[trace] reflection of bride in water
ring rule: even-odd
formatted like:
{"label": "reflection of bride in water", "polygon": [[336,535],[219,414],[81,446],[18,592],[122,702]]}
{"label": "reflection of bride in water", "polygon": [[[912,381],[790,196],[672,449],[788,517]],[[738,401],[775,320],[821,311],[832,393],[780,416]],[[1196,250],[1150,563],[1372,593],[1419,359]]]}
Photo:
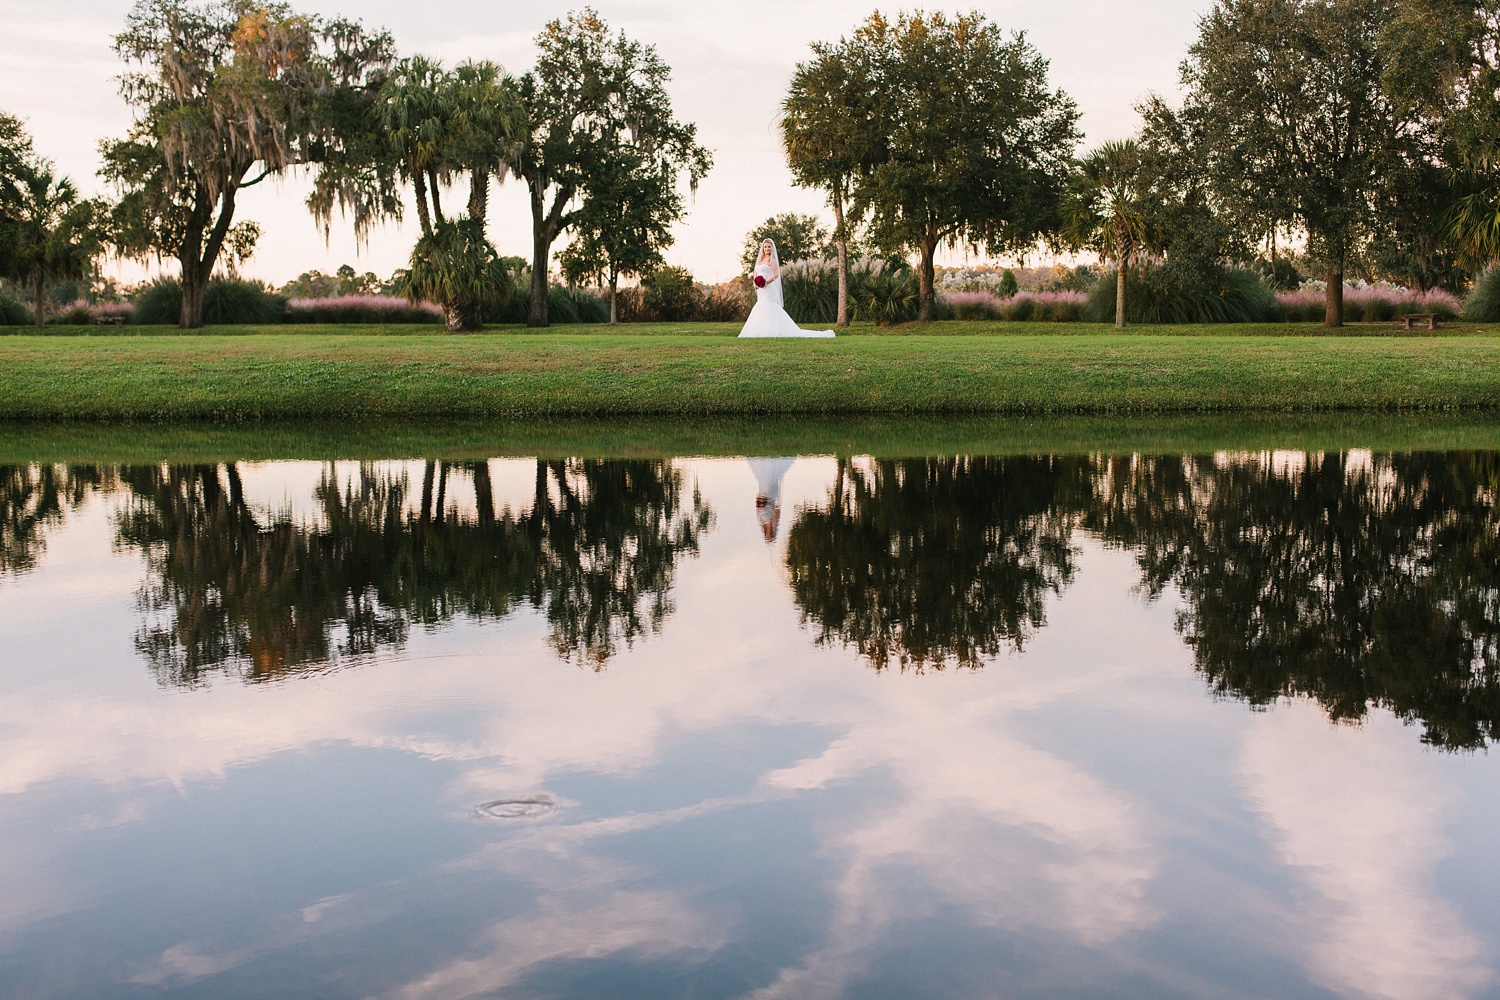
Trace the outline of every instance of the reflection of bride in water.
{"label": "reflection of bride in water", "polygon": [[766,543],[772,543],[776,539],[780,517],[780,490],[783,477],[795,461],[793,457],[751,458],[749,462],[757,481],[756,512]]}
{"label": "reflection of bride in water", "polygon": [[831,338],[835,336],[834,330],[811,331],[801,329],[785,310],[778,254],[773,240],[767,239],[762,242],[761,251],[753,271],[753,279],[756,286],[756,302],[739,336],[743,338]]}

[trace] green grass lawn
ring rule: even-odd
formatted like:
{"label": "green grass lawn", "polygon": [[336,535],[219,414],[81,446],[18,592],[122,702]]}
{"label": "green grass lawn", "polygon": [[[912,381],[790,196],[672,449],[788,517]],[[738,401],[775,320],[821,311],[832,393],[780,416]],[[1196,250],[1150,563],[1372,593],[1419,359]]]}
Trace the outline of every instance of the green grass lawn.
{"label": "green grass lawn", "polygon": [[560,327],[540,333],[510,327],[465,337],[434,333],[431,327],[320,327],[218,328],[190,335],[148,328],[73,331],[89,336],[27,335],[0,336],[0,420],[129,420],[230,422],[271,419],[476,419],[606,415],[885,414],[1136,414],[1222,411],[1445,410],[1500,408],[1500,329],[1464,327],[1413,337],[1379,323],[1327,337],[1318,326],[1135,327],[1123,335],[1092,325],[947,322],[923,327],[857,329],[832,341],[737,341],[737,324],[642,324],[622,328]]}

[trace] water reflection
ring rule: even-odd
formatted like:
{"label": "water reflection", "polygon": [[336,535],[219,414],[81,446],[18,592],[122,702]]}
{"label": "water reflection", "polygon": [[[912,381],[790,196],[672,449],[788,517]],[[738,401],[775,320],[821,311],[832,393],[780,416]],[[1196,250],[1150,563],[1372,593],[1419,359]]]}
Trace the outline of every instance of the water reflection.
{"label": "water reflection", "polygon": [[1500,520],[1495,509],[1500,463],[1495,454],[1404,455],[1288,454],[1114,461],[1100,469],[1098,494],[1085,523],[1108,541],[1136,553],[1146,593],[1155,597],[1172,584],[1184,600],[1177,627],[1193,650],[1197,666],[1215,691],[1261,706],[1290,695],[1314,698],[1334,720],[1362,720],[1374,704],[1424,726],[1424,740],[1445,747],[1478,747],[1496,739],[1500,709]]}
{"label": "water reflection", "polygon": [[67,512],[74,510],[93,492],[107,487],[111,476],[110,471],[86,466],[76,467],[58,465],[34,466],[0,465],[0,576],[29,571],[37,566],[45,549],[46,531],[61,524]]}
{"label": "water reflection", "polygon": [[[713,514],[670,464],[661,461],[538,461],[531,506],[522,512],[496,510],[487,463],[426,462],[417,496],[405,471],[365,465],[349,480],[327,469],[313,491],[319,517],[306,522],[284,514],[262,518],[247,502],[236,466],[127,467],[120,473],[130,497],[117,522],[118,544],[144,553],[150,573],[140,598],[144,621],[135,641],[162,682],[192,687],[210,671],[231,671],[250,681],[319,669],[405,643],[412,624],[435,625],[461,615],[477,619],[503,618],[522,602],[544,612],[556,653],[600,669],[618,649],[659,628],[673,609],[671,593],[676,562],[695,553]],[[453,476],[472,480],[474,509],[461,512],[446,496]]]}
{"label": "water reflection", "polygon": [[[819,644],[854,648],[876,670],[977,669],[1004,652],[1022,652],[1047,624],[1047,605],[1075,581],[1077,542],[1089,536],[1134,554],[1144,596],[1180,600],[1177,627],[1213,692],[1259,707],[1289,697],[1311,697],[1334,721],[1361,721],[1376,705],[1423,727],[1426,742],[1449,748],[1482,748],[1500,735],[1500,457],[1493,453],[1349,453],[1232,454],[1189,457],[981,457],[835,461],[817,499],[785,512],[781,493],[792,458],[753,459],[756,525],[764,542],[777,542],[783,518],[790,599]],[[48,534],[93,493],[120,495],[115,544],[147,559],[136,645],[162,683],[191,687],[218,671],[257,681],[320,670],[406,644],[413,626],[508,618],[521,606],[541,612],[556,655],[597,669],[644,636],[660,631],[673,610],[676,568],[698,552],[714,513],[672,460],[545,460],[529,461],[525,496],[498,503],[488,461],[326,466],[312,489],[307,517],[249,502],[238,465],[0,467],[0,573],[26,572],[40,564]],[[472,502],[452,498],[459,483]]]}
{"label": "water reflection", "polygon": [[794,599],[805,620],[815,624],[819,643],[838,642],[854,646],[878,671],[895,662],[902,670],[953,665],[976,668],[1005,649],[1019,651],[1046,621],[1046,601],[1069,585],[1074,573],[1073,530],[1091,495],[1091,464],[1087,459],[1014,457],[930,459],[840,464],[825,505],[800,510],[789,534],[787,556]]}
{"label": "water reflection", "polygon": [[[532,461],[140,466],[78,471],[79,493],[26,472],[33,570],[0,586],[0,980],[26,996],[254,995],[459,996],[833,997],[997,995],[1491,997],[1500,953],[1493,762],[1484,754],[1429,753],[1400,720],[1421,721],[1441,747],[1482,746],[1493,732],[1495,456],[1351,455],[800,460],[723,461]],[[624,664],[603,672],[556,668],[559,657]],[[781,514],[767,546],[766,507]]]}

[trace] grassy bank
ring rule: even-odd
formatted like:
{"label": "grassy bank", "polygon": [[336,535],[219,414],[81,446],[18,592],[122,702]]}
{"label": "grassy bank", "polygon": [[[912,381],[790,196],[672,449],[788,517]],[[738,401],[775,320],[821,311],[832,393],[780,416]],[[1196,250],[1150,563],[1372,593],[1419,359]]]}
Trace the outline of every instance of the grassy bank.
{"label": "grassy bank", "polygon": [[254,425],[19,424],[0,427],[0,466],[39,463],[180,464],[281,460],[376,460],[420,457],[456,461],[512,456],[549,456],[633,458],[815,454],[868,455],[884,458],[988,454],[1205,454],[1223,451],[1337,451],[1500,450],[1500,414],[1341,413],[1337,414],[1222,414],[1132,417],[1082,416],[1026,417],[976,416],[900,416],[713,418],[687,421],[671,418],[631,418],[419,423],[274,422]]}
{"label": "grassy bank", "polygon": [[1421,336],[1330,336],[1246,334],[1237,328],[1185,336],[1182,330],[1137,328],[1125,336],[1102,332],[1015,331],[1016,324],[944,324],[910,335],[854,335],[830,341],[737,341],[732,327],[516,332],[461,337],[412,332],[401,336],[301,327],[295,333],[238,331],[182,336],[0,337],[0,420],[210,421],[536,418],[541,416],[945,413],[954,414],[1162,413],[1264,411],[1500,409],[1500,338],[1481,331]]}

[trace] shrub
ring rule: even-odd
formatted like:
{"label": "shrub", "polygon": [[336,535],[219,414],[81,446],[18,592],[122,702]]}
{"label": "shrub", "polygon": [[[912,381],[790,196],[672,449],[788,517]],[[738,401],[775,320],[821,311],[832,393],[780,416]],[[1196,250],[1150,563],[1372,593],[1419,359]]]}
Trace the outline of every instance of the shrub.
{"label": "shrub", "polygon": [[708,288],[703,294],[699,304],[698,319],[704,322],[742,322],[747,319],[754,302],[753,294],[747,294],[748,284],[742,287],[734,284],[725,284]]}
{"label": "shrub", "polygon": [[295,324],[326,323],[440,323],[443,319],[442,307],[425,302],[414,305],[404,298],[380,295],[347,295],[325,298],[294,298],[287,302],[287,322]]}
{"label": "shrub", "polygon": [[[915,272],[903,263],[890,264],[879,260],[863,259],[850,264],[848,294],[851,320],[888,324],[913,321],[917,313],[918,284]],[[835,261],[804,261],[783,265],[781,275],[784,303],[789,315],[800,324],[833,324],[837,317],[837,266]]]}
{"label": "shrub", "polygon": [[[549,324],[606,323],[608,319],[608,302],[585,290],[549,284],[548,295]],[[484,314],[485,323],[523,325],[528,321],[530,304],[530,283],[518,282],[509,296],[487,308]],[[619,298],[622,311],[624,307],[624,289]]]}
{"label": "shrub", "polygon": [[419,238],[411,254],[404,293],[410,302],[435,301],[442,307],[447,328],[451,331],[472,331],[481,328],[486,310],[509,297],[514,283],[509,268],[486,237],[482,221],[473,219],[441,221],[431,232]]}
{"label": "shrub", "polygon": [[31,309],[23,304],[3,295],[0,295],[0,325],[11,326],[20,326],[34,323],[34,315]]}
{"label": "shrub", "polygon": [[657,269],[642,280],[643,311],[651,319],[666,322],[688,321],[697,317],[702,295],[691,273],[683,267],[667,266]]}
{"label": "shrub", "polygon": [[1000,297],[1009,298],[1018,294],[1019,288],[1016,276],[1012,269],[1006,268],[1002,273],[997,290]]}
{"label": "shrub", "polygon": [[[213,278],[204,292],[204,325],[244,324],[249,325],[266,325],[283,323],[286,311],[286,300],[263,283],[233,278]],[[134,322],[141,325],[177,325],[181,320],[182,297],[181,285],[176,279],[162,278],[149,283],[138,292],[134,301]]]}
{"label": "shrub", "polygon": [[[1186,275],[1167,264],[1127,273],[1126,303],[1128,322],[1154,324],[1214,323],[1251,323],[1272,320],[1277,313],[1275,296],[1257,273],[1238,268],[1224,269],[1215,280],[1213,276]],[[1104,273],[1088,294],[1082,315],[1090,322],[1113,322],[1115,317],[1116,279],[1114,270]]]}
{"label": "shrub", "polygon": [[1473,287],[1463,305],[1462,312],[1463,318],[1472,322],[1487,323],[1500,322],[1500,266],[1485,269],[1475,280]]}
{"label": "shrub", "polygon": [[94,315],[89,305],[85,300],[78,299],[65,306],[59,306],[47,319],[48,325],[91,325],[94,320]]}
{"label": "shrub", "polygon": [[[1444,319],[1454,319],[1465,309],[1451,293],[1438,289],[1422,292],[1416,290],[1383,286],[1360,288],[1346,286],[1344,290],[1344,319],[1348,322],[1377,322],[1394,320],[1404,313],[1419,312],[1432,312]],[[1313,287],[1307,287],[1296,291],[1282,293],[1277,296],[1277,317],[1288,322],[1323,322],[1326,313],[1325,290]]]}

